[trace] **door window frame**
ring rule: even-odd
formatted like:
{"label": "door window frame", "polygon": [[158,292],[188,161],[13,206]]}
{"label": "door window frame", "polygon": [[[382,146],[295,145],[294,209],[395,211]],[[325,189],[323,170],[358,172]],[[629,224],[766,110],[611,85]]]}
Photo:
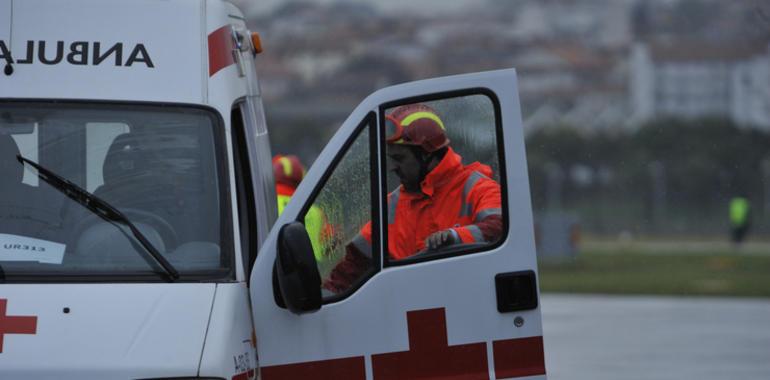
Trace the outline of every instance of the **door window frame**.
{"label": "door window frame", "polygon": [[233,187],[236,192],[237,218],[239,225],[240,244],[241,250],[239,259],[243,262],[244,266],[243,270],[247,286],[250,285],[251,272],[257,256],[258,238],[257,240],[259,226],[257,222],[255,193],[253,187],[251,162],[248,152],[246,127],[243,109],[246,99],[238,99],[231,108],[231,136],[233,155],[233,162],[235,174],[235,180]]}
{"label": "door window frame", "polygon": [[[428,254],[410,257],[398,260],[391,260],[387,254],[382,254],[382,268],[395,267],[444,259],[450,257],[458,257],[497,249],[504,244],[509,235],[509,212],[506,168],[505,145],[501,108],[499,99],[492,89],[481,87],[434,93],[404,98],[384,103],[379,106],[378,130],[379,140],[383,142],[382,148],[379,152],[381,186],[380,191],[380,208],[383,210],[387,209],[387,196],[388,192],[387,185],[384,175],[387,171],[387,159],[386,154],[387,150],[384,144],[386,140],[385,131],[385,119],[386,111],[399,106],[417,103],[455,99],[477,95],[485,96],[491,101],[493,109],[499,173],[499,184],[501,188],[501,202],[503,225],[503,233],[497,241],[491,244],[459,251],[436,254]],[[379,252],[387,252],[388,236],[387,228],[381,228],[382,246]],[[388,226],[381,221],[380,225]]]}
{"label": "door window frame", "polygon": [[382,186],[380,182],[381,174],[378,170],[379,166],[378,160],[379,156],[378,148],[377,115],[371,110],[356,127],[337,153],[328,167],[310,194],[295,221],[304,224],[305,218],[317,197],[324,188],[329,178],[333,175],[339,164],[345,157],[351,147],[358,139],[363,131],[369,127],[369,143],[370,199],[370,214],[372,226],[372,267],[343,292],[323,298],[321,303],[324,305],[337,302],[347,298],[354,293],[364,284],[382,269],[382,254],[380,240],[381,209],[379,200],[380,196],[379,192]]}

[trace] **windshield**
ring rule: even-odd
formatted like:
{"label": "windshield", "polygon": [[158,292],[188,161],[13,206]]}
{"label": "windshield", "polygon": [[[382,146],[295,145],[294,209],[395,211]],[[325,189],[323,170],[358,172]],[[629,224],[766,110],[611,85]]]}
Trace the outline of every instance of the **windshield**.
{"label": "windshield", "polygon": [[0,102],[0,265],[7,281],[44,278],[48,281],[68,278],[109,280],[124,277],[163,280],[157,262],[149,260],[137,238],[124,226],[96,215],[94,211],[70,198],[39,177],[32,165],[21,165],[18,155],[60,176],[108,203],[127,217],[148,241],[181,274],[181,280],[219,279],[232,273],[232,255],[227,238],[229,229],[221,143],[223,139],[220,119],[211,111],[188,107],[115,104],[80,104]]}

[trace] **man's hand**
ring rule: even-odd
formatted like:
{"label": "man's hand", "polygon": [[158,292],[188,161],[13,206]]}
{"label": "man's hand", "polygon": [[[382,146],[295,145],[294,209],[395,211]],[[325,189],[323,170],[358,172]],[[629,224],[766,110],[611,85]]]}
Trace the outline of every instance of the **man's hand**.
{"label": "man's hand", "polygon": [[455,235],[452,230],[448,229],[446,230],[438,231],[428,236],[425,241],[425,245],[428,250],[433,250],[456,243]]}

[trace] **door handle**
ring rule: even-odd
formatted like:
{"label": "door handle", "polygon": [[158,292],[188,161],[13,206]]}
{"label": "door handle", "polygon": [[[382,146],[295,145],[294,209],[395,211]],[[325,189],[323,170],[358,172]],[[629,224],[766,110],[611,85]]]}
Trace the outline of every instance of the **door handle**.
{"label": "door handle", "polygon": [[497,302],[497,309],[501,313],[529,310],[538,308],[538,298],[536,276],[534,271],[529,270],[527,271],[512,272],[496,274],[495,279]]}

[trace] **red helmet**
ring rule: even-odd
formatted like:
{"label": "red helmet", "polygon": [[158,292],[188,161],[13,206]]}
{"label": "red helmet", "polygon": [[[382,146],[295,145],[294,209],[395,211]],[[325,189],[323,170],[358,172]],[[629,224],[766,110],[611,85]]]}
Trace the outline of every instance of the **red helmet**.
{"label": "red helmet", "polygon": [[294,187],[298,186],[305,174],[305,169],[298,157],[291,155],[276,155],[272,161],[275,180],[278,184],[279,183]]}
{"label": "red helmet", "polygon": [[449,145],[450,141],[446,135],[444,125],[441,119],[435,111],[427,105],[417,103],[398,107],[389,114],[385,116],[387,143],[392,144],[400,144],[418,146],[427,152],[431,153],[436,151]]}

